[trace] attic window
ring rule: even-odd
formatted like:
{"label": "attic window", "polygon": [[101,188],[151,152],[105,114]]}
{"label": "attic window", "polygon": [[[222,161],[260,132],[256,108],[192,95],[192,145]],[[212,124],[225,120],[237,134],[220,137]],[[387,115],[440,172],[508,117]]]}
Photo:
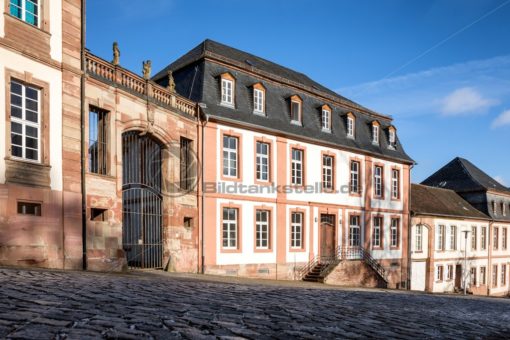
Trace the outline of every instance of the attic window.
{"label": "attic window", "polygon": [[372,123],[372,143],[378,145],[379,145],[379,136],[380,128],[379,123],[375,121],[375,122]]}
{"label": "attic window", "polygon": [[265,89],[262,84],[258,83],[254,85],[253,86],[253,101],[254,99],[253,106],[253,112],[257,114],[261,114],[263,115],[265,111]]}
{"label": "attic window", "polygon": [[302,101],[300,97],[296,95],[295,95],[291,97],[291,102],[290,113],[291,123],[299,125],[303,124],[302,123]]}
{"label": "attic window", "polygon": [[394,148],[395,148],[396,144],[396,131],[394,127],[392,126],[390,127],[389,128],[389,147]]}
{"label": "attic window", "polygon": [[321,111],[321,121],[322,131],[329,132],[331,131],[331,108],[327,105],[323,105]]}
{"label": "attic window", "polygon": [[502,215],[505,216],[506,216],[506,206],[504,202],[501,202],[501,207]]}
{"label": "attic window", "polygon": [[235,94],[234,89],[235,80],[229,73],[225,73],[221,75],[221,104],[229,106],[233,106],[234,104],[234,98]]}
{"label": "attic window", "polygon": [[497,206],[496,201],[492,201],[492,208],[494,215],[497,215]]}
{"label": "attic window", "polygon": [[353,114],[352,113],[348,113],[346,122],[347,132],[347,137],[351,138],[355,138],[355,118]]}

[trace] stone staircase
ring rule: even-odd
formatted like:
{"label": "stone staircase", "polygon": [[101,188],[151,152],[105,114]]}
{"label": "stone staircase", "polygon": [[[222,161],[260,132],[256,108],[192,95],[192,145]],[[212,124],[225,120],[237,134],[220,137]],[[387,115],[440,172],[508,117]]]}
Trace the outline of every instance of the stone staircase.
{"label": "stone staircase", "polygon": [[386,272],[384,268],[367,251],[361,247],[338,247],[336,255],[332,257],[321,257],[317,256],[310,261],[298,271],[300,277],[303,281],[314,282],[324,282],[330,273],[343,261],[357,261],[365,265],[373,271],[377,277],[378,280],[386,284],[388,283]]}

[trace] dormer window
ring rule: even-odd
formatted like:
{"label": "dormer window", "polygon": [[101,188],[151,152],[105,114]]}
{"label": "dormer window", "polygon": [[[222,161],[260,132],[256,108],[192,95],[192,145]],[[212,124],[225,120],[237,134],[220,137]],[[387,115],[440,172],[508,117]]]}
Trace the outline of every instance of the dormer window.
{"label": "dormer window", "polygon": [[372,124],[372,143],[378,145],[379,145],[379,138],[380,126],[378,122],[376,121],[375,120]]}
{"label": "dormer window", "polygon": [[394,148],[395,148],[396,144],[396,129],[392,126],[390,126],[389,129],[389,147]]}
{"label": "dormer window", "polygon": [[253,96],[254,104],[253,102],[254,108],[254,113],[263,115],[265,112],[265,89],[262,84],[258,83],[254,85],[253,86]]}
{"label": "dormer window", "polygon": [[300,97],[296,95],[295,95],[291,97],[291,111],[290,113],[291,123],[299,125],[303,124],[302,123],[302,101]]}
{"label": "dormer window", "polygon": [[497,215],[497,206],[496,201],[492,201],[492,208],[494,215]]}
{"label": "dormer window", "polygon": [[506,206],[504,202],[501,202],[501,208],[503,217],[504,216],[506,216]]}
{"label": "dormer window", "polygon": [[225,73],[221,75],[221,104],[229,106],[233,106],[234,104],[234,87],[235,79],[229,73]]}
{"label": "dormer window", "polygon": [[347,137],[355,139],[355,118],[353,114],[352,113],[348,113],[347,116],[346,124],[347,130]]}
{"label": "dormer window", "polygon": [[331,132],[331,108],[327,105],[323,105],[321,109],[321,121],[322,131],[329,132]]}

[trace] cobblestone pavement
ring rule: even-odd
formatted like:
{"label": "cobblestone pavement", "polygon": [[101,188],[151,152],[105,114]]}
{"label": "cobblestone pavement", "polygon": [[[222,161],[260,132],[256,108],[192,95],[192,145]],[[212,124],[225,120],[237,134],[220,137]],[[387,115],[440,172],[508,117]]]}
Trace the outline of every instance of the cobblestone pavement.
{"label": "cobblestone pavement", "polygon": [[97,338],[172,338],[205,339],[222,338],[226,339],[243,338],[263,339],[268,338],[417,338],[510,338],[510,299],[439,296],[391,291],[337,289],[314,285],[228,283],[224,280],[208,281],[191,277],[181,277],[163,273],[107,274],[29,270],[0,269],[0,338],[54,338],[58,339]]}

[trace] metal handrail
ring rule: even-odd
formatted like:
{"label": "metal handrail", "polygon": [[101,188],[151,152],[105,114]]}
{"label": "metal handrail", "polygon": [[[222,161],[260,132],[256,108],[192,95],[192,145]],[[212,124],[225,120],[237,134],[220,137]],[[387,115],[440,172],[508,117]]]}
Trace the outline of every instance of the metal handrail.
{"label": "metal handrail", "polygon": [[327,257],[315,256],[307,263],[297,269],[297,278],[302,279],[309,273],[319,264],[323,265],[320,272],[320,276],[323,278],[329,274],[334,267],[343,260],[362,260],[367,264],[386,282],[388,282],[386,271],[380,263],[372,257],[370,253],[360,246],[346,247],[338,246],[336,250],[335,255]]}

